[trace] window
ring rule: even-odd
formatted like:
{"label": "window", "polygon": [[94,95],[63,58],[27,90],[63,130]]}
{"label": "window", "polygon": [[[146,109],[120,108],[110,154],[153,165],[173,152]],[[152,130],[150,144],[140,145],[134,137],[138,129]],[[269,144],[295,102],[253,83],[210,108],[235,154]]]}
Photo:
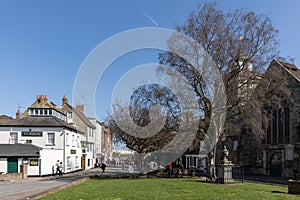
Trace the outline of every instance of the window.
{"label": "window", "polygon": [[71,168],[71,157],[67,157],[67,168]]}
{"label": "window", "polygon": [[289,144],[290,142],[290,105],[288,101],[286,100],[280,100],[277,104],[275,103],[269,106],[265,106],[265,112],[269,118],[268,121],[266,133],[266,138],[265,140],[267,144]]}
{"label": "window", "polygon": [[66,144],[68,147],[69,143],[69,135],[70,134],[66,133]]}
{"label": "window", "polygon": [[79,165],[79,157],[77,155],[75,158],[75,166],[78,167]]}
{"label": "window", "polygon": [[55,143],[55,134],[53,133],[48,133],[48,139],[47,144],[54,145]]}
{"label": "window", "polygon": [[30,159],[29,164],[31,166],[38,166],[38,159]]}
{"label": "window", "polygon": [[67,122],[69,123],[73,123],[73,121],[72,112],[67,112]]}
{"label": "window", "polygon": [[81,137],[77,136],[77,147],[80,147],[80,138]]}
{"label": "window", "polygon": [[76,136],[72,135],[72,146],[75,146],[75,137]]}
{"label": "window", "polygon": [[12,144],[16,144],[18,141],[18,133],[16,132],[11,132],[11,142]]}
{"label": "window", "polygon": [[26,142],[24,143],[28,144],[32,144],[32,140],[26,140]]}

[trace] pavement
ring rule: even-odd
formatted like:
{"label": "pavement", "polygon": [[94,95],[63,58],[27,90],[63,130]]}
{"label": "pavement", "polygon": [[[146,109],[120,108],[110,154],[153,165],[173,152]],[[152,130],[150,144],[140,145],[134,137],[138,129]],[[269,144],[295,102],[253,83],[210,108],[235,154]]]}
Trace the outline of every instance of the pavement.
{"label": "pavement", "polygon": [[65,174],[61,177],[56,176],[40,177],[30,177],[26,179],[16,179],[8,180],[8,179],[0,181],[0,200],[15,200],[24,199],[28,200],[31,199],[35,199],[38,197],[45,195],[63,188],[68,187],[71,185],[77,184],[84,181],[90,177],[105,177],[107,176],[112,177],[116,176],[117,177],[128,174],[127,172],[122,170],[118,168],[109,168],[109,166],[104,174],[100,168],[91,169],[67,174]]}
{"label": "pavement", "polygon": [[[114,168],[108,167],[105,173],[102,173],[102,169],[98,168],[66,174],[61,177],[50,176],[46,177],[30,177],[26,179],[0,180],[0,199],[3,200],[35,199],[42,196],[56,191],[60,189],[74,185],[84,181],[91,177],[124,177],[133,176],[136,174],[131,174],[127,171],[120,168]],[[269,184],[282,185],[286,186],[288,182],[288,178],[277,177],[261,176],[245,176],[245,181],[266,183]]]}
{"label": "pavement", "polygon": [[291,178],[279,177],[264,176],[260,175],[245,175],[244,179],[245,181],[256,182],[264,183],[268,184],[277,185],[282,185],[287,186],[288,184],[288,180]]}

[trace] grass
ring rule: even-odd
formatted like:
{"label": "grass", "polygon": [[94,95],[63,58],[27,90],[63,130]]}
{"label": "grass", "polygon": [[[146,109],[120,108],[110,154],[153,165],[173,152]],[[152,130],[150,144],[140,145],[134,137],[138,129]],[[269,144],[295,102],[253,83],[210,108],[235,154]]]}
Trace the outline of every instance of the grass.
{"label": "grass", "polygon": [[78,185],[73,186],[41,198],[42,200],[53,199],[61,199],[84,200],[96,199],[113,200],[132,200],[136,199],[138,200],[147,199],[152,200],[161,199],[165,200],[170,199],[178,199],[182,200],[191,199],[221,199],[219,200],[228,199],[232,200],[236,199],[241,200],[249,199],[253,200],[272,199],[300,199],[300,195],[293,195],[287,194],[287,187],[253,183],[246,182],[242,184],[226,185],[218,185],[205,182],[195,178],[173,178],[169,179],[165,178],[147,178],[127,179],[90,179]]}

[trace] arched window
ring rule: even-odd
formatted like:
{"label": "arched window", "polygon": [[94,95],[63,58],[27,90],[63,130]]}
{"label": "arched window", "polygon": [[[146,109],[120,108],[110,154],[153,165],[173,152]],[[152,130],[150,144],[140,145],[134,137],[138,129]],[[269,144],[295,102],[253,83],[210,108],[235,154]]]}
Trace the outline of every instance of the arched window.
{"label": "arched window", "polygon": [[288,100],[284,99],[280,99],[280,101],[276,101],[271,104],[264,107],[265,112],[268,119],[267,120],[268,126],[267,124],[266,136],[265,140],[267,144],[290,144],[290,104]]}

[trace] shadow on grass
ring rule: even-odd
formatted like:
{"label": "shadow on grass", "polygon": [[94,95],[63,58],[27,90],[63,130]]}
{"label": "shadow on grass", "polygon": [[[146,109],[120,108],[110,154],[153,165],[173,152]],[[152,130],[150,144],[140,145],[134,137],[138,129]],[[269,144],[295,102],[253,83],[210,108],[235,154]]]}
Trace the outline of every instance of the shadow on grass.
{"label": "shadow on grass", "polygon": [[271,191],[271,193],[275,193],[288,194],[288,193],[281,191]]}

